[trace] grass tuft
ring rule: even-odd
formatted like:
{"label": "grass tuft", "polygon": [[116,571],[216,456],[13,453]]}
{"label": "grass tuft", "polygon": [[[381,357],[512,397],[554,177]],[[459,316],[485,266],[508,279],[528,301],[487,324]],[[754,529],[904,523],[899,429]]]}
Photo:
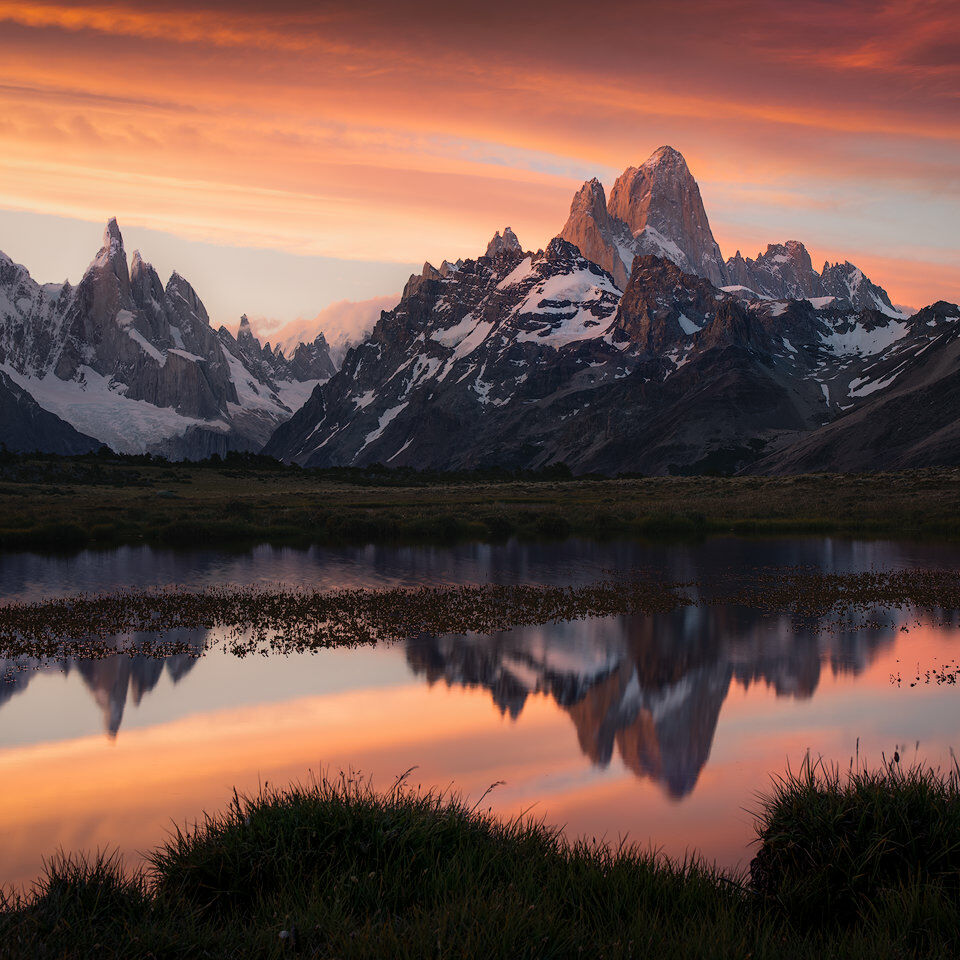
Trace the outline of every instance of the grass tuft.
{"label": "grass tuft", "polygon": [[800,924],[859,921],[877,912],[879,901],[903,901],[905,915],[918,915],[917,903],[944,897],[956,905],[960,887],[960,768],[943,772],[919,766],[901,767],[898,756],[880,771],[850,768],[846,773],[808,757],[798,772],[775,778],[758,815],[759,850],[750,867],[753,888]]}

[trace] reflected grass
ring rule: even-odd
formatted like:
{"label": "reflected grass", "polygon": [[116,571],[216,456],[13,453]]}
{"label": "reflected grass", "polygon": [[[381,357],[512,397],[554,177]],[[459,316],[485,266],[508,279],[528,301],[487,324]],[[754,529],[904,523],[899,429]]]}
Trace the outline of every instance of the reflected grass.
{"label": "reflected grass", "polygon": [[[177,639],[187,632],[210,632],[206,645],[217,643],[234,655],[295,653],[315,649],[404,640],[415,636],[474,633],[490,634],[518,627],[616,615],[659,616],[693,604],[718,604],[753,608],[770,615],[816,620],[821,629],[884,626],[884,614],[907,611],[930,622],[954,623],[960,611],[960,571],[927,568],[833,574],[790,567],[752,571],[746,576],[733,572],[703,582],[659,580],[649,573],[577,586],[495,584],[343,589],[330,591],[302,589],[224,586],[190,590],[181,587],[77,596],[34,602],[0,603],[0,655],[8,657],[98,657],[126,652],[161,657],[179,653],[198,655],[197,640]],[[943,670],[937,682],[956,680]]]}

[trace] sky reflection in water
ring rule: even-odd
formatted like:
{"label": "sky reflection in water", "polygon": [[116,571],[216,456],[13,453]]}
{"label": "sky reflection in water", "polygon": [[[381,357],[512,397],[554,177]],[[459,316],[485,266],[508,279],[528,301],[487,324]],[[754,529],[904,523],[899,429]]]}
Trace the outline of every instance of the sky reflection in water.
{"label": "sky reflection in water", "polygon": [[[0,836],[0,883],[27,883],[54,849],[120,847],[132,862],[171,826],[223,806],[234,786],[247,791],[324,771],[358,770],[384,785],[412,766],[412,782],[460,789],[477,799],[492,782],[503,781],[484,803],[509,816],[528,809],[576,835],[632,839],[678,856],[693,848],[731,868],[749,860],[754,797],[788,761],[798,765],[807,749],[846,765],[856,749],[871,762],[898,747],[905,760],[950,763],[960,724],[957,687],[891,685],[890,674],[956,658],[960,631],[927,626],[900,631],[902,617],[879,629],[842,632],[730,607],[705,605],[655,617],[615,617],[515,630],[488,637],[419,637],[388,647],[239,660],[216,649],[199,659],[183,654],[163,660],[133,656],[45,664],[0,662]],[[804,539],[759,541],[717,540],[689,547],[600,544],[469,546],[452,549],[273,550],[264,547],[243,555],[165,553],[138,548],[59,559],[25,556],[0,558],[0,593],[21,599],[130,585],[284,582],[319,587],[449,582],[586,582],[612,571],[644,567],[678,579],[722,580],[726,570],[803,563],[841,571],[954,563],[957,553],[949,547]],[[204,634],[190,636],[199,651]]]}

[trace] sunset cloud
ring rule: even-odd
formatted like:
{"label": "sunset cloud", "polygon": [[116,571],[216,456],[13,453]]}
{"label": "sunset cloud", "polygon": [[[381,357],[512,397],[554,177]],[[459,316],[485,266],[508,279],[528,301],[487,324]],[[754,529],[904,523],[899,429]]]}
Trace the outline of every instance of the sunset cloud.
{"label": "sunset cloud", "polygon": [[[768,4],[746,0],[723,5],[693,0],[668,5],[610,2],[589,11],[570,2],[493,4],[459,11],[438,3],[307,4],[281,0],[266,11],[255,3],[13,3],[0,1],[0,206],[98,221],[109,215],[197,240],[323,257],[402,262],[476,255],[494,229],[510,222],[528,247],[542,246],[562,226],[574,188],[594,174],[606,182],[665,142],[681,148],[698,180],[724,252],[755,246],[754,236],[780,241],[800,227],[810,248],[871,253],[892,271],[876,278],[901,302],[960,296],[960,254],[950,225],[960,214],[960,83],[958,18],[950,4],[934,2]],[[936,267],[919,276],[920,250],[933,250]],[[855,195],[863,202],[841,207],[836,198]]]}

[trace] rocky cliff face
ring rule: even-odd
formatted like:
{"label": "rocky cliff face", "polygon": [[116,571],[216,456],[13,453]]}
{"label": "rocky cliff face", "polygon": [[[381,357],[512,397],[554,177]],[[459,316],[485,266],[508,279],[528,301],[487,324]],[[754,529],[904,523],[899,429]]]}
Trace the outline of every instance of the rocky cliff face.
{"label": "rocky cliff face", "polygon": [[0,261],[0,363],[8,376],[48,411],[121,452],[153,451],[177,458],[233,449],[259,449],[275,428],[333,368],[323,339],[298,348],[290,359],[269,351],[269,358],[251,335],[242,346],[225,332],[213,332],[205,307],[191,284],[175,271],[164,286],[152,265],[135,252],[129,266],[117,221],[108,221],[101,247],[77,287],[39,287],[25,270],[4,257]]}
{"label": "rocky cliff face", "polygon": [[635,257],[641,254],[667,257],[685,272],[701,276],[720,286],[726,282],[723,260],[711,230],[698,187],[682,155],[671,147],[660,147],[642,166],[627,168],[617,180],[607,202],[601,184],[595,179],[588,182],[575,195],[567,222],[559,235],[577,246],[586,257],[598,263],[611,273],[622,290],[625,286]]}
{"label": "rocky cliff face", "polygon": [[788,241],[783,244],[771,244],[754,260],[743,258],[739,251],[726,264],[727,290],[733,292],[740,287],[740,292],[770,299],[807,299],[815,302],[833,299],[838,306],[848,306],[858,310],[865,309],[877,310],[896,317],[900,316],[884,290],[865,277],[861,270],[848,262],[832,265],[827,261],[819,274],[814,268],[810,256],[804,245],[798,241]]}
{"label": "rocky cliff face", "polygon": [[265,452],[310,464],[367,463],[454,465],[498,461],[518,464],[536,456],[542,441],[525,429],[516,435],[512,449],[501,448],[502,432],[524,410],[538,407],[570,378],[585,387],[608,373],[613,377],[621,352],[606,339],[615,317],[619,293],[611,277],[565,241],[556,238],[545,251],[525,254],[512,249],[466,261],[446,279],[425,273],[417,284],[408,284],[407,293],[395,310],[383,313],[369,340],[349,352],[341,369],[266,447]]}
{"label": "rocky cliff face", "polygon": [[609,214],[603,187],[595,177],[583,185],[574,197],[568,219],[559,236],[577,247],[586,258],[598,264],[612,276],[619,289],[625,289],[637,248],[632,234],[626,223]]}
{"label": "rocky cliff face", "polygon": [[655,151],[640,167],[630,167],[621,174],[611,191],[608,207],[609,214],[627,225],[637,243],[638,253],[667,256],[686,272],[704,277],[719,287],[725,282],[723,263],[718,246],[713,236],[697,184],[690,172],[682,155],[672,147],[664,146]]}
{"label": "rocky cliff face", "polygon": [[[859,367],[854,378],[846,383],[846,397],[837,405],[839,417],[812,432],[796,437],[786,436],[769,454],[752,467],[752,472],[773,474],[840,470],[854,472],[877,469],[901,469],[960,464],[960,421],[956,418],[960,403],[960,306],[942,301],[925,308],[901,325],[901,335]],[[868,335],[885,336],[884,327],[875,327]],[[847,335],[862,335],[861,331],[852,330]]]}

